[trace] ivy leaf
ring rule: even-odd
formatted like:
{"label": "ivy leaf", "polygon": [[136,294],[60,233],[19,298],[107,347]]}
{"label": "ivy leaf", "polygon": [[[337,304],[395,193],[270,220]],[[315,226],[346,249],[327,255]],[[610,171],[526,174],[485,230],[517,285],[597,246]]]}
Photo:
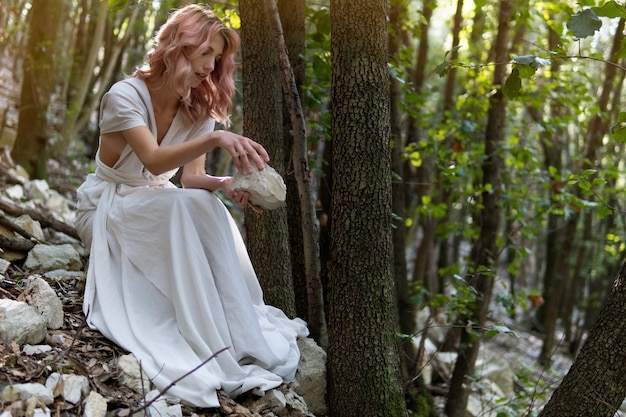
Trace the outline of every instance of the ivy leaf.
{"label": "ivy leaf", "polygon": [[567,23],[567,27],[574,35],[578,39],[582,39],[593,35],[595,31],[599,30],[602,25],[601,21],[593,9],[586,9],[571,16]]}
{"label": "ivy leaf", "polygon": [[519,71],[517,68],[513,68],[510,75],[506,79],[503,90],[505,96],[512,99],[518,96],[521,89],[521,80]]}

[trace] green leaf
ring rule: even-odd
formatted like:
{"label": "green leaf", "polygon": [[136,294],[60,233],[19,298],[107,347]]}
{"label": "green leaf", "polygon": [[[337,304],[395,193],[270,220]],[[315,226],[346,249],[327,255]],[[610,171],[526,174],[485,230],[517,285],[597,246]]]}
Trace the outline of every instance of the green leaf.
{"label": "green leaf", "polygon": [[120,10],[124,8],[128,2],[128,0],[108,0],[108,7],[110,11],[114,12]]}
{"label": "green leaf", "polygon": [[626,7],[617,3],[614,1],[609,1],[599,7],[595,7],[591,9],[596,13],[597,16],[607,17],[609,18],[626,17]]}
{"label": "green leaf", "polygon": [[520,75],[520,78],[529,78],[533,76],[535,74],[536,70],[536,66],[530,65],[517,65],[518,70]]}
{"label": "green leaf", "polygon": [[598,212],[598,216],[602,219],[613,214],[612,209],[606,206],[603,206],[599,208]]}
{"label": "green leaf", "polygon": [[442,77],[446,76],[449,71],[451,67],[451,62],[446,60],[440,64],[435,68],[434,72],[441,77]]}
{"label": "green leaf", "polygon": [[503,324],[501,323],[497,323],[499,324],[496,324],[490,329],[485,332],[485,336],[489,338],[492,338],[498,334],[508,334],[514,336],[516,336],[515,332]]}
{"label": "green leaf", "polygon": [[503,91],[506,97],[510,98],[514,98],[518,96],[521,89],[521,80],[518,68],[514,68],[509,76],[506,80],[504,86]]}
{"label": "green leaf", "polygon": [[571,16],[567,23],[567,28],[573,33],[576,38],[581,39],[591,36],[602,27],[602,22],[592,9],[586,9]]}

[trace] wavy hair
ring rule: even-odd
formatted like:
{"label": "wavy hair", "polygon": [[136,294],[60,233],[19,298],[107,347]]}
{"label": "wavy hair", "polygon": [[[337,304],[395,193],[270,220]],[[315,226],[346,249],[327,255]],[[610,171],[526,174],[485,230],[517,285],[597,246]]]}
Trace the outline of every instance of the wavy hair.
{"label": "wavy hair", "polygon": [[[174,11],[158,31],[154,39],[154,46],[148,53],[148,63],[141,68],[136,69],[133,75],[155,85],[160,89],[167,82],[181,98],[182,109],[186,118],[190,121],[204,121],[211,118],[225,124],[229,124],[229,116],[232,110],[232,101],[236,90],[233,76],[235,68],[235,55],[240,43],[238,34],[232,29],[228,27],[208,8],[198,5],[189,5]],[[189,58],[208,45],[215,35],[224,38],[224,50],[212,73],[195,88],[191,88],[188,81],[194,74]]]}

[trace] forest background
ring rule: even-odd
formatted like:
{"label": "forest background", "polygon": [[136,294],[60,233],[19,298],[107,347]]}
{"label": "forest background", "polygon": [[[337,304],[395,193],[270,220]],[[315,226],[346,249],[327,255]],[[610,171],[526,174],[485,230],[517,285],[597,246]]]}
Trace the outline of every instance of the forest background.
{"label": "forest background", "polygon": [[[288,207],[259,216],[244,212],[247,242],[268,302],[308,320],[317,341],[328,350],[330,411],[335,416],[359,415],[365,409],[376,415],[407,415],[433,415],[428,389],[417,371],[421,362],[418,339],[434,321],[450,330],[438,349],[460,353],[452,377],[446,384],[446,415],[462,416],[476,380],[474,366],[481,339],[512,331],[514,326],[540,332],[543,342],[538,362],[548,369],[554,349],[565,347],[584,369],[597,369],[582,384],[598,388],[590,401],[571,401],[574,383],[564,397],[579,411],[564,414],[556,394],[553,400],[561,415],[614,415],[624,397],[623,371],[599,372],[602,362],[624,363],[623,301],[620,269],[625,249],[624,152],[626,114],[621,107],[626,74],[624,36],[626,9],[620,2],[507,0],[452,1],[278,0],[282,30],[274,31],[271,1],[210,1],[211,5],[242,37],[239,83],[232,128],[262,142],[289,186]],[[49,178],[52,166],[74,167],[79,176],[66,178],[68,190],[74,189],[90,169],[97,142],[97,107],[104,91],[143,62],[155,29],[165,20],[168,11],[187,1],[3,0],[0,6],[0,51],[5,100],[0,107],[0,142],[33,178]],[[209,159],[209,171],[218,174],[233,172],[228,157],[216,150]],[[507,326],[489,314],[494,303],[506,311]],[[610,360],[592,342],[609,336]],[[430,319],[417,326],[416,313],[425,311]]]}

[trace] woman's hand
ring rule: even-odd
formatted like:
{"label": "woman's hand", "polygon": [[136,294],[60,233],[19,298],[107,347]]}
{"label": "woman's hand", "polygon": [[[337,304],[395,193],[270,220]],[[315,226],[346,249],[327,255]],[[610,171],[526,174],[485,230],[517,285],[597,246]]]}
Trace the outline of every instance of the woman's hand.
{"label": "woman's hand", "polygon": [[270,161],[269,155],[262,145],[246,137],[227,131],[214,131],[218,138],[217,145],[230,153],[236,168],[240,171],[252,172],[251,165],[251,160],[255,163],[260,170],[264,169],[265,163]]}
{"label": "woman's hand", "polygon": [[226,196],[236,203],[240,205],[244,208],[248,207],[257,213],[262,213],[263,211],[262,207],[252,204],[249,200],[249,193],[246,191],[238,191],[233,189],[231,185],[233,178],[231,177],[224,177],[221,182],[222,188]]}

